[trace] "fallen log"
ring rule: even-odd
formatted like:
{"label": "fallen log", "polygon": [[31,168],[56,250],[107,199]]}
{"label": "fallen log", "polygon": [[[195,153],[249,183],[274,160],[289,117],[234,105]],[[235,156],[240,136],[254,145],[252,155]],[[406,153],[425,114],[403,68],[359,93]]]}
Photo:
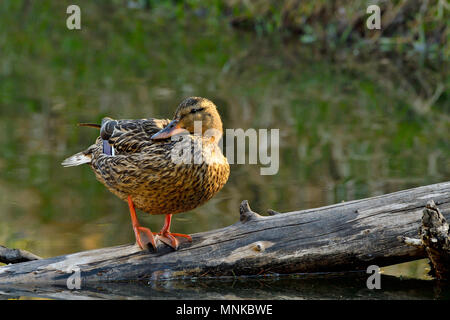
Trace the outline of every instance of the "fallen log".
{"label": "fallen log", "polygon": [[404,241],[404,237],[412,238],[417,236],[421,224],[422,212],[428,201],[433,200],[447,221],[450,217],[450,181],[365,199],[351,201],[324,207],[281,214],[271,210],[269,216],[262,216],[252,211],[245,200],[241,205],[239,222],[225,228],[192,235],[193,243],[183,243],[177,252],[160,242],[157,252],[142,251],[135,245],[126,245],[87,251],[0,267],[0,284],[33,284],[64,285],[78,273],[82,285],[116,281],[131,281],[219,277],[249,275],[257,275],[365,270],[370,265],[384,266],[428,257],[424,248],[407,245]]}

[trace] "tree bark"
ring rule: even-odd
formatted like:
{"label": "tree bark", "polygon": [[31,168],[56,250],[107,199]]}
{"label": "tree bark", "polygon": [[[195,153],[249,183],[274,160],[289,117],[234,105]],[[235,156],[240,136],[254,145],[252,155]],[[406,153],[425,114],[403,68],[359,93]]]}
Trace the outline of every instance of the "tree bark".
{"label": "tree bark", "polygon": [[423,211],[422,224],[419,230],[420,239],[405,238],[405,243],[421,248],[425,250],[429,259],[431,267],[431,274],[439,280],[450,280],[450,236],[449,225],[437,206],[436,205],[433,200],[432,200],[427,203],[426,207]]}
{"label": "tree bark", "polygon": [[369,265],[384,266],[427,257],[425,248],[407,245],[403,239],[417,237],[421,226],[422,212],[428,201],[433,200],[447,221],[450,217],[450,181],[365,199],[346,202],[319,208],[280,214],[270,209],[269,216],[262,216],[252,211],[245,200],[241,205],[239,222],[225,228],[192,235],[193,243],[182,243],[177,252],[160,242],[157,252],[142,251],[135,245],[125,245],[88,251],[0,267],[0,284],[31,284],[66,285],[69,278],[79,270],[81,285],[115,281],[132,281],[200,277],[198,278],[251,275],[325,272],[366,270]]}

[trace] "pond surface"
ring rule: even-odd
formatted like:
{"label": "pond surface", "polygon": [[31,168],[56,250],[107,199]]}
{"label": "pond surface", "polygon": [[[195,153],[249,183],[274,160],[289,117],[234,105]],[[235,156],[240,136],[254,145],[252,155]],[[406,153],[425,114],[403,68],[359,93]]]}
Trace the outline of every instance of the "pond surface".
{"label": "pond surface", "polygon": [[380,280],[381,289],[368,289],[366,285],[367,277],[365,273],[352,272],[354,273],[319,274],[311,275],[300,274],[286,277],[270,278],[243,278],[216,280],[168,281],[145,283],[114,283],[83,287],[79,290],[69,290],[65,287],[6,287],[0,286],[0,298],[17,299],[31,299],[35,298],[54,299],[88,299],[113,299],[186,300],[309,300],[331,299],[336,300],[371,300],[375,299],[404,300],[446,300],[450,299],[450,289],[448,283],[413,279],[404,279],[397,277],[383,275]]}
{"label": "pond surface", "polygon": [[[25,249],[44,257],[134,242],[127,205],[106,190],[96,179],[88,166],[63,168],[60,164],[65,158],[88,147],[99,134],[94,129],[76,127],[78,122],[99,122],[104,115],[116,118],[171,118],[178,103],[187,96],[205,96],[217,104],[226,128],[280,129],[280,165],[277,175],[260,175],[261,164],[232,165],[230,179],[221,192],[206,204],[190,212],[174,216],[172,230],[182,233],[196,233],[226,226],[239,220],[239,203],[246,198],[254,211],[264,213],[269,208],[282,212],[305,209],[373,196],[427,184],[450,180],[449,107],[445,94],[429,99],[445,78],[444,71],[431,71],[420,64],[412,66],[395,57],[360,56],[357,51],[328,51],[301,44],[295,39],[276,36],[258,37],[254,34],[235,30],[225,23],[203,25],[201,19],[194,24],[182,23],[136,11],[116,10],[107,13],[92,6],[84,16],[83,29],[74,33],[65,28],[65,9],[56,14],[37,8],[26,16],[11,4],[9,10],[0,12],[0,40],[0,244]],[[426,279],[426,260],[386,268],[386,274]],[[164,218],[139,213],[141,224],[159,231]],[[228,284],[222,287],[217,281],[212,287],[214,292],[230,292]],[[149,294],[138,289],[135,297],[149,298]],[[287,293],[280,289],[273,294],[275,299]],[[324,288],[315,297],[327,297],[325,284]],[[287,289],[296,297],[296,283]],[[275,282],[271,285],[282,288],[286,282]],[[205,292],[196,291],[201,298]]]}

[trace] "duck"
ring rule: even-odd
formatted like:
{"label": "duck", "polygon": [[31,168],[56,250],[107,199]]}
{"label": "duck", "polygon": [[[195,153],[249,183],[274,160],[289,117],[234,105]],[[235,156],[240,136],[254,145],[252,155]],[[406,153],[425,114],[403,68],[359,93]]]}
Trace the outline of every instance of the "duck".
{"label": "duck", "polygon": [[[88,164],[94,172],[96,177],[108,190],[128,204],[133,229],[137,245],[142,249],[153,247],[156,252],[158,240],[177,250],[181,242],[193,242],[190,235],[170,232],[172,215],[192,210],[208,201],[223,188],[229,178],[230,166],[219,145],[223,132],[223,124],[216,105],[208,99],[200,97],[190,97],[183,100],[178,106],[172,120],[151,118],[130,120],[130,119],[117,120],[107,117],[103,118],[101,124],[83,123],[78,125],[97,128],[101,132],[93,145],[61,162],[64,167],[69,167]],[[137,217],[136,208],[151,215],[165,215],[164,225],[159,232],[153,232],[148,228],[141,226]]]}

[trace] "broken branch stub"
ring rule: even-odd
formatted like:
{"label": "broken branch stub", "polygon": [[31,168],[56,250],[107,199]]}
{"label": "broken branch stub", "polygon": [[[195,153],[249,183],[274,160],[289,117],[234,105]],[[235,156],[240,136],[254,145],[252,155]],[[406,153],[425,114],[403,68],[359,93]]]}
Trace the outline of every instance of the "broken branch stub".
{"label": "broken branch stub", "polygon": [[36,260],[41,259],[40,257],[29,252],[25,250],[8,248],[0,245],[0,263],[11,264],[19,263],[23,262]]}
{"label": "broken branch stub", "polygon": [[248,200],[245,200],[241,202],[240,209],[240,221],[244,223],[250,221],[262,219],[263,217],[261,216],[257,213],[252,211],[249,205]]}
{"label": "broken branch stub", "polygon": [[450,244],[449,225],[439,209],[436,205],[433,200],[430,200],[423,211],[422,224],[419,230],[422,243],[425,248],[431,264],[432,265],[432,269],[431,273],[438,279],[442,280],[446,279],[450,279]]}

